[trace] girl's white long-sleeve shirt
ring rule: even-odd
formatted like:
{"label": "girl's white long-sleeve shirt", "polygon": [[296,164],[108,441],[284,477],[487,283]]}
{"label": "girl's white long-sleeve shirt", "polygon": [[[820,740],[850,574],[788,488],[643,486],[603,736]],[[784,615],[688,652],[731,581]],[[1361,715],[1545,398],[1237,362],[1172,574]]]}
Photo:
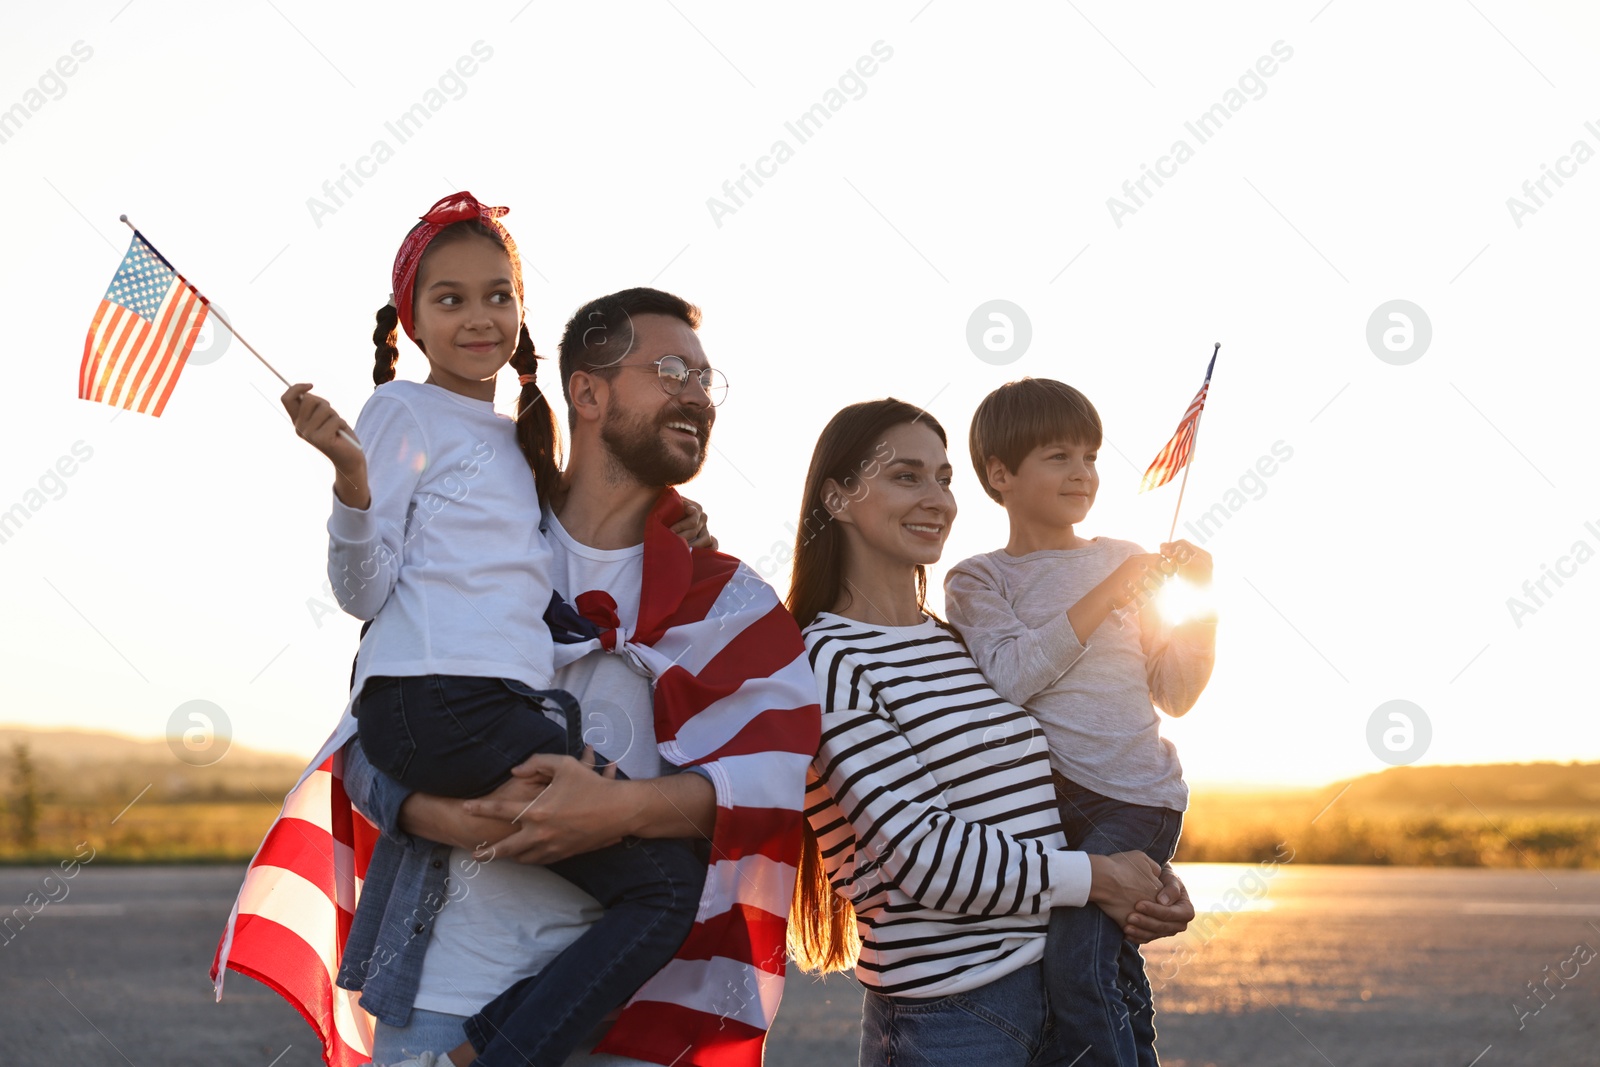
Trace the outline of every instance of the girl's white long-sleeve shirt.
{"label": "girl's white long-sleeve shirt", "polygon": [[352,695],[372,676],[456,675],[515,679],[536,689],[549,688],[553,669],[553,643],[543,615],[551,596],[551,551],[540,531],[540,510],[533,473],[516,442],[514,420],[496,413],[491,402],[471,399],[430,384],[396,380],[379,387],[364,406],[354,427],[366,453],[372,501],[366,510],[351,509],[335,497],[329,524],[328,576],[336,599],[348,613],[373,623],[360,644]]}
{"label": "girl's white long-sleeve shirt", "polygon": [[855,976],[883,994],[922,998],[948,995],[980,987],[1042,958],[1051,907],[1085,905],[1092,877],[1087,854],[1068,850],[1060,827],[1044,736],[1031,717],[994,693],[957,637],[933,619],[910,627],[880,627],[823,612],[804,632],[823,711],[821,743],[808,778],[806,814],[819,839],[825,869],[836,892],[854,903],[863,945]]}

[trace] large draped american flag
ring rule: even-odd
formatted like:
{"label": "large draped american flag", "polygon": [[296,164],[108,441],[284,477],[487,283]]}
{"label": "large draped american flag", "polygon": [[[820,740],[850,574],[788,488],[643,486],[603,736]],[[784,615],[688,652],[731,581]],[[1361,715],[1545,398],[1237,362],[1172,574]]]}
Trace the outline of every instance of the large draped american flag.
{"label": "large draped american flag", "polygon": [[[635,633],[618,630],[596,605],[579,603],[590,623],[577,632],[557,632],[557,668],[597,651],[628,656],[652,676],[658,749],[673,765],[705,767],[715,790],[717,811],[708,874],[694,927],[675,957],[634,995],[597,1050],[680,1067],[760,1067],[765,1039],[782,995],[787,917],[796,877],[806,770],[820,739],[817,692],[798,629],[768,584],[737,559],[709,550],[690,550],[669,528],[684,510],[678,494],[666,489],[647,521],[640,606]],[[342,787],[342,748],[357,730],[347,714],[290,794],[254,858],[210,970],[219,1000],[227,967],[265,982],[296,1006],[321,1038],[330,1067],[354,1067],[367,1061],[373,1022],[359,1007],[359,995],[333,985],[377,831],[353,809]]]}
{"label": "large draped american flag", "polygon": [[1144,474],[1139,489],[1141,493],[1165,484],[1187,465],[1192,455],[1199,423],[1220,344],[1218,343],[1211,358],[1203,384],[1191,402],[1174,434]]}
{"label": "large draped american flag", "polygon": [[100,303],[88,333],[80,370],[79,397],[160,417],[207,316],[208,301],[136,230],[129,249]]}

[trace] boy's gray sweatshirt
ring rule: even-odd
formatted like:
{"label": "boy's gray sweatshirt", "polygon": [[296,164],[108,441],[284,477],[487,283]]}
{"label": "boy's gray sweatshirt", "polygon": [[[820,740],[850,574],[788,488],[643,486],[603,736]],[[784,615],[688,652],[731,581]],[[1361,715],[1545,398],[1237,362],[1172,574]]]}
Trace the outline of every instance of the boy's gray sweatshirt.
{"label": "boy's gray sweatshirt", "polygon": [[1079,643],[1066,612],[1130,556],[1144,551],[1135,543],[1100,537],[1081,549],[1036,551],[1016,558],[1001,550],[969,558],[952,569],[945,580],[946,609],[988,682],[1004,699],[1023,706],[1040,722],[1048,740],[1052,766],[1071,780],[1112,798],[1135,804],[1187,810],[1188,790],[1174,745],[1160,736],[1156,706],[1176,717],[1190,710],[1204,688],[1214,665],[1214,642],[1207,633],[1179,637],[1151,611],[1132,607],[1108,617],[1090,636],[1087,644]]}

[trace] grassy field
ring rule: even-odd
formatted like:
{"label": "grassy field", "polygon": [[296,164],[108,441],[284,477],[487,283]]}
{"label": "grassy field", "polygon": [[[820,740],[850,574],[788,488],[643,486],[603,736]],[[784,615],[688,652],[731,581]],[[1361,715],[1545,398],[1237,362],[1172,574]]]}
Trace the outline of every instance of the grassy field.
{"label": "grassy field", "polygon": [[[1253,862],[1292,855],[1300,863],[1443,867],[1600,869],[1600,817],[1571,815],[1336,815],[1332,811],[1311,825],[1319,807],[1276,794],[1266,797],[1199,797],[1191,809],[1178,855],[1179,862]],[[250,858],[278,810],[278,803],[220,802],[171,803],[141,801],[119,817],[115,806],[44,804],[34,845],[25,848],[13,838],[0,839],[0,863],[50,863],[73,854],[80,842],[88,842],[97,852],[97,862],[232,862]]]}
{"label": "grassy field", "polygon": [[1280,845],[1294,851],[1297,862],[1320,864],[1366,864],[1394,866],[1600,868],[1600,764],[1526,764],[1398,768],[1315,791],[1265,793],[1196,793],[1188,815],[1177,859],[1192,862],[1243,862],[1281,856]]}
{"label": "grassy field", "polygon": [[235,750],[209,766],[192,766],[176,758],[165,741],[142,742],[99,733],[0,729],[0,863],[53,863],[75,854],[81,842],[94,847],[97,862],[236,862],[251,857],[303,766],[299,758]]}
{"label": "grassy field", "polygon": [[[1299,863],[1453,867],[1600,869],[1600,764],[1546,764],[1396,768],[1319,789],[1257,793],[1196,791],[1177,856],[1180,862],[1253,862],[1292,855]],[[175,759],[164,742],[137,742],[108,735],[0,729],[0,863],[51,863],[73,855],[82,841],[96,848],[98,862],[237,862],[252,855],[302,766],[298,759],[236,750],[214,765],[194,768]]]}
{"label": "grassy field", "polygon": [[119,808],[113,805],[44,803],[41,808],[36,837],[29,846],[12,836],[0,841],[0,863],[48,865],[73,856],[79,845],[86,842],[95,849],[96,863],[236,862],[250,859],[279,809],[279,803],[221,802],[172,803],[139,801],[118,818]]}
{"label": "grassy field", "polygon": [[1320,864],[1517,868],[1600,868],[1600,815],[1576,813],[1534,813],[1499,810],[1478,812],[1378,811],[1340,812],[1337,806],[1312,823],[1323,804],[1278,794],[1247,798],[1236,796],[1197,797],[1190,811],[1177,857],[1180,862],[1246,862],[1280,858],[1291,849],[1297,862]]}

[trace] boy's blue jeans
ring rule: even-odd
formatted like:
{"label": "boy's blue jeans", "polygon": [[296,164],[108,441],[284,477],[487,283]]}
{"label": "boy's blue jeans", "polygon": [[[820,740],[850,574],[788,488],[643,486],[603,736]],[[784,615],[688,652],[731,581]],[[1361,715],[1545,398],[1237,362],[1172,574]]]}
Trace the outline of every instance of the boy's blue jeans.
{"label": "boy's blue jeans", "polygon": [[[466,1022],[463,1036],[478,1051],[477,1067],[562,1064],[609,1014],[673,957],[693,926],[706,873],[708,852],[690,840],[628,838],[618,844],[549,864],[548,868],[593,896],[605,909],[604,915],[539,973],[516,983]],[[355,704],[360,741],[369,763],[411,788],[443,796],[478,797],[508,780],[511,768],[537,752],[580,756],[584,745],[577,702],[564,690],[536,691],[512,679],[436,676],[369,678]],[[546,708],[561,712],[567,725],[558,725],[543,714]]]}
{"label": "boy's blue jeans", "polygon": [[[1068,1057],[1083,1055],[1076,1067],[1156,1067],[1154,1013],[1150,987],[1138,947],[1125,939],[1119,926],[1096,905],[1057,908],[1052,911],[1044,962],[1051,1012]],[[1182,813],[1171,809],[1137,805],[1110,798],[1053,773],[1061,819],[1070,848],[1104,856],[1124,851],[1142,851],[1159,864],[1168,863],[1175,851],[1182,824]]]}

